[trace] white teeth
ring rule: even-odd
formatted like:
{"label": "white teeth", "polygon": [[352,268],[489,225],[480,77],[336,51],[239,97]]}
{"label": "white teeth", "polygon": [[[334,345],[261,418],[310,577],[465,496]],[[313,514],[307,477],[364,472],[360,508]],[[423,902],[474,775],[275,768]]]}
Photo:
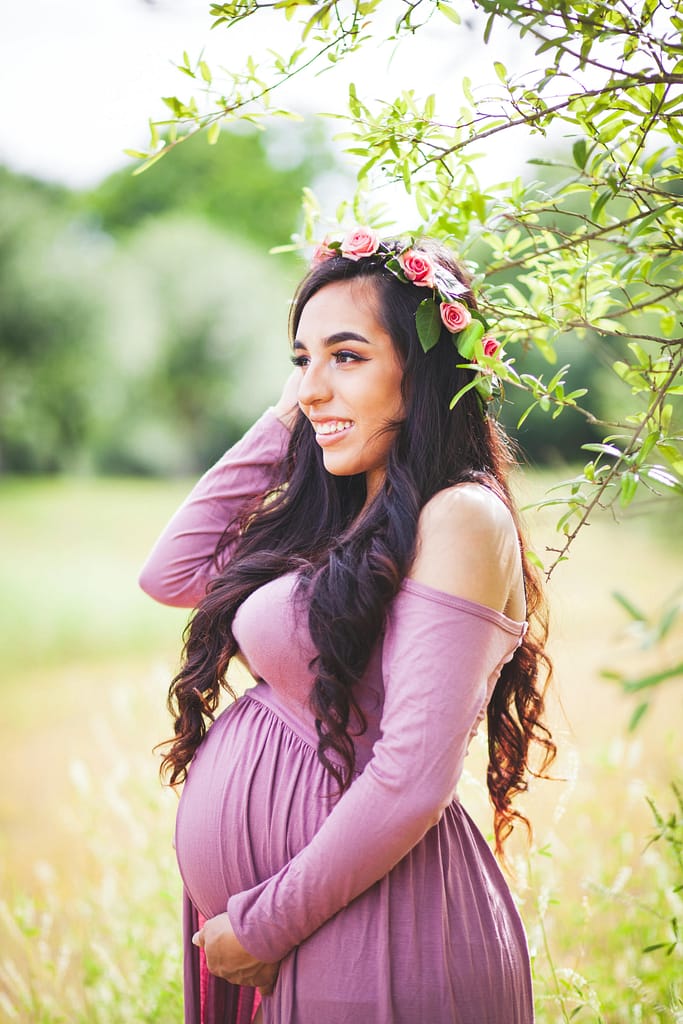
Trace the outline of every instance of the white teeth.
{"label": "white teeth", "polygon": [[342,431],[353,426],[353,421],[344,420],[346,421],[330,421],[317,424],[315,428],[317,433],[327,435]]}

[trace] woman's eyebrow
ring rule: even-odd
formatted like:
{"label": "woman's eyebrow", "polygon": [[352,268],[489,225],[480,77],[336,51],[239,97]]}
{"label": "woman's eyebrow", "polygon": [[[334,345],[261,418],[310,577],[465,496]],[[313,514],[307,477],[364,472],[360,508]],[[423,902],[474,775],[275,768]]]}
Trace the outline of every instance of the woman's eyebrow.
{"label": "woman's eyebrow", "polygon": [[[339,331],[321,340],[324,347],[328,347],[341,342],[352,340],[370,345],[373,343],[364,336],[352,331]],[[293,349],[304,349],[307,347],[303,341],[295,340],[293,344]]]}

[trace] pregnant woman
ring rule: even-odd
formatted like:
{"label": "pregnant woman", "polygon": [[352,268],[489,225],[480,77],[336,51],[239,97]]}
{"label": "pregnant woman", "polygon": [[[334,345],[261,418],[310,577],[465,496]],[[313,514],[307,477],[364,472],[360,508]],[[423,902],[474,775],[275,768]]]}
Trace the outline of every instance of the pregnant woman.
{"label": "pregnant woman", "polygon": [[[382,241],[368,228],[320,246],[291,306],[293,372],[278,403],[200,480],[157,542],[142,572],[141,586],[162,603],[196,608],[187,631],[182,668],[170,687],[176,734],[163,763],[172,782],[184,781],[177,819],[176,850],[185,889],[185,1024],[248,1024],[256,1012],[264,1024],[529,1024],[534,1020],[529,961],[523,927],[496,859],[458,799],[457,788],[469,742],[487,718],[490,789],[498,854],[516,816],[510,799],[525,787],[530,745],[538,743],[544,771],[555,749],[542,722],[545,630],[539,586],[528,563],[505,477],[511,460],[505,436],[487,410],[498,344],[484,326],[467,278],[450,253],[434,242]],[[243,660],[255,683],[213,720],[231,659]]]}

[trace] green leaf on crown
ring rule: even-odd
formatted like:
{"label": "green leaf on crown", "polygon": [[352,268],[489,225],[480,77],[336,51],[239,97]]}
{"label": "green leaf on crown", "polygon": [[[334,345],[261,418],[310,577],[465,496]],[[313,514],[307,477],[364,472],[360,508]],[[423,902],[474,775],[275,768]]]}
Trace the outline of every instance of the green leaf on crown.
{"label": "green leaf on crown", "polygon": [[476,379],[473,379],[461,388],[452,398],[449,405],[449,409],[452,410],[460,399],[469,391],[476,387]]}
{"label": "green leaf on crown", "polygon": [[416,313],[416,328],[423,349],[426,353],[437,344],[440,336],[442,325],[439,306],[432,297],[428,297],[420,303]]}
{"label": "green leaf on crown", "polygon": [[477,344],[484,335],[484,326],[478,319],[472,321],[463,331],[458,334],[453,336],[453,341],[456,348],[464,360],[472,361],[476,353]]}
{"label": "green leaf on crown", "polygon": [[474,309],[470,309],[470,311],[472,318],[477,320],[483,324],[485,331],[488,331],[489,327],[488,321],[480,311]]}

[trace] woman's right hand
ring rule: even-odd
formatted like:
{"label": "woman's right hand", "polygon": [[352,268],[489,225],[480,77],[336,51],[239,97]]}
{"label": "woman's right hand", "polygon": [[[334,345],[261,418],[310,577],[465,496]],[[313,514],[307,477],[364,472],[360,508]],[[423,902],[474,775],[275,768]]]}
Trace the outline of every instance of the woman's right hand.
{"label": "woman's right hand", "polygon": [[258,988],[262,996],[272,994],[279,971],[279,963],[268,963],[260,961],[254,957],[241,945],[234,932],[227,911],[206,920],[202,928],[191,937],[193,944],[204,949],[207,967],[210,973],[234,984]]}
{"label": "woman's right hand", "polygon": [[300,368],[295,368],[290,374],[286,381],[281,395],[278,401],[274,407],[275,414],[290,431],[293,427],[298,413],[298,392],[301,379],[302,373]]}

